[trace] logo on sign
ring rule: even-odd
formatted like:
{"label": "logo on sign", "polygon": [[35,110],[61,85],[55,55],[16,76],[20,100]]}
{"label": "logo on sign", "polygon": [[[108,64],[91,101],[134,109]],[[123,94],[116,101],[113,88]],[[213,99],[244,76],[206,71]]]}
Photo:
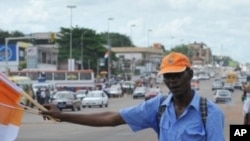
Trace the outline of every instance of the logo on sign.
{"label": "logo on sign", "polygon": [[[0,47],[0,61],[2,61],[6,60],[5,57],[6,56],[5,53],[5,49],[6,51],[5,46],[1,46],[3,47]],[[12,54],[13,54],[11,49],[8,47],[7,48],[7,59],[10,60],[12,56]]]}

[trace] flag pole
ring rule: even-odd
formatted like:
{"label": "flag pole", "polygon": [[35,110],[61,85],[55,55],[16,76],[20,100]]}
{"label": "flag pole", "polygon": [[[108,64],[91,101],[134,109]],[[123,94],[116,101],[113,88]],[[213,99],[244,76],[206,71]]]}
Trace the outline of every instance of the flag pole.
{"label": "flag pole", "polygon": [[[27,101],[28,99],[33,105],[34,103],[34,107],[35,106],[39,109],[44,111],[48,111],[48,109],[47,109],[32,98],[31,96],[24,92],[21,92],[21,93],[26,99],[27,97]],[[56,119],[50,116],[46,116],[55,121],[59,121],[58,122],[61,120],[57,119]]]}

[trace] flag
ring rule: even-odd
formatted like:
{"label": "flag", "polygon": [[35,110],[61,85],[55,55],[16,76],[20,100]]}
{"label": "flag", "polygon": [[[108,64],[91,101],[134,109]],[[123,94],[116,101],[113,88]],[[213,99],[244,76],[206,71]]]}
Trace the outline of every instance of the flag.
{"label": "flag", "polygon": [[106,52],[104,57],[105,59],[108,58],[109,54],[109,52]]}
{"label": "flag", "polygon": [[11,141],[15,140],[18,134],[20,125],[22,120],[23,111],[24,109],[23,108],[19,103],[22,96],[22,89],[17,86],[9,80],[8,79],[5,75],[0,72],[0,119],[0,140],[3,141]]}

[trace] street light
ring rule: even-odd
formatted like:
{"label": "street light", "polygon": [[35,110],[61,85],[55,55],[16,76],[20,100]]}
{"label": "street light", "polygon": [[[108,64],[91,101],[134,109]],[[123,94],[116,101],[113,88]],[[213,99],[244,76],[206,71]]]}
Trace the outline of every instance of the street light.
{"label": "street light", "polygon": [[74,69],[70,66],[74,65],[71,63],[73,63],[72,58],[72,9],[77,7],[73,5],[68,5],[67,8],[70,8],[70,45],[69,58],[70,59],[69,62],[70,62],[69,65],[70,67],[67,69],[72,70]]}
{"label": "street light", "polygon": [[113,18],[108,18],[107,25],[107,30],[108,28],[107,34],[108,38],[107,36],[108,44],[108,84],[110,84],[111,70],[111,47],[109,33],[109,22],[113,20]]}
{"label": "street light", "polygon": [[152,30],[150,29],[148,29],[147,34],[147,47],[149,47],[149,35],[151,31],[152,33]]}
{"label": "street light", "polygon": [[133,32],[132,31],[133,27],[137,26],[135,24],[131,24],[133,25],[130,25],[130,33],[131,42],[132,44],[133,35],[132,37]]}

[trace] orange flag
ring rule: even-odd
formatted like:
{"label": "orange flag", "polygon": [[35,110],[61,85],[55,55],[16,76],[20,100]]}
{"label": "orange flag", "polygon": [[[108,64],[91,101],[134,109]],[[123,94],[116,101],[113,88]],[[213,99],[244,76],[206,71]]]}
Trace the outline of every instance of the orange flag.
{"label": "orange flag", "polygon": [[23,107],[21,107],[19,103],[22,96],[22,89],[20,88],[10,81],[8,79],[4,74],[0,72],[0,119],[0,140],[3,141],[11,141],[15,140],[18,134],[20,125],[22,120],[23,110],[24,110]]}

